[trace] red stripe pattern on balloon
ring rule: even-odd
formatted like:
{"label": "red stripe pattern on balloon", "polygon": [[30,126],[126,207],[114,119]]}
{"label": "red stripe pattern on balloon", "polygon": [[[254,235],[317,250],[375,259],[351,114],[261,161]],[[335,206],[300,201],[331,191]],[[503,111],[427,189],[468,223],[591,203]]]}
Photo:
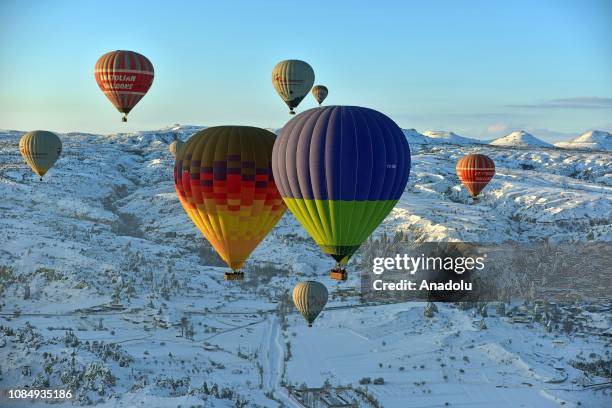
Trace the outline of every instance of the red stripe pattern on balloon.
{"label": "red stripe pattern on balloon", "polygon": [[117,50],[105,54],[99,58],[95,66],[94,75],[99,87],[119,112],[124,113],[126,116],[147,92],[152,84],[154,76],[153,64],[144,56],[136,52]]}
{"label": "red stripe pattern on balloon", "polygon": [[492,159],[485,155],[479,154],[470,154],[459,159],[456,165],[456,171],[458,176],[470,194],[475,198],[480,193],[493,177],[495,173],[495,165]]}

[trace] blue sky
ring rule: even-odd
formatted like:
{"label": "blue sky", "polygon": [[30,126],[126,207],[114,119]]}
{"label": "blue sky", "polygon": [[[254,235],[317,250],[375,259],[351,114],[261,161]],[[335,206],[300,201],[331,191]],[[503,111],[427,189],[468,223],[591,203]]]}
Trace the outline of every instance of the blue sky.
{"label": "blue sky", "polygon": [[[368,106],[386,113],[404,128],[451,130],[466,136],[488,138],[524,128],[547,140],[561,140],[592,128],[612,130],[612,0],[475,1],[198,1],[24,1],[0,0],[0,128],[28,130],[36,128],[63,131],[114,132],[158,128],[176,123],[209,125],[238,124],[280,128],[289,118],[286,108],[273,89],[270,78],[273,65],[284,58],[306,59],[314,68],[317,82],[330,88],[327,103]],[[120,123],[120,115],[99,90],[93,76],[93,66],[100,55],[114,49],[130,49],[146,55],[155,66],[155,80],[148,94],[134,109],[127,124]],[[316,105],[310,95],[299,105],[298,112]]]}

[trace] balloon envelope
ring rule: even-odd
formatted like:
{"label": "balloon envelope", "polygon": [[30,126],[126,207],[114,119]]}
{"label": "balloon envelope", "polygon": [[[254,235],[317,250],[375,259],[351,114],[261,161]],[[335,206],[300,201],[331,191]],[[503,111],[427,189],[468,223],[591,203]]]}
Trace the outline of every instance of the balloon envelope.
{"label": "balloon envelope", "polygon": [[171,142],[169,146],[169,150],[173,156],[174,157],[176,158],[178,150],[179,152],[182,147],[183,147],[185,143],[182,141],[178,139],[177,139],[172,142]]}
{"label": "balloon envelope", "polygon": [[312,67],[306,62],[299,60],[285,60],[278,63],[274,68],[272,72],[272,82],[274,87],[279,95],[283,100],[289,106],[291,115],[295,113],[293,108],[297,107],[313,86],[315,77]]}
{"label": "balloon envelope", "polygon": [[310,328],[316,318],[324,308],[328,299],[328,291],[324,285],[316,281],[299,282],[293,289],[293,300],[296,307],[308,323]]}
{"label": "balloon envelope", "polygon": [[470,194],[476,198],[493,177],[495,173],[495,165],[492,159],[485,155],[479,154],[470,154],[459,159],[456,165],[456,171],[458,176]]}
{"label": "balloon envelope", "polygon": [[26,133],[20,140],[19,149],[21,154],[28,165],[32,168],[34,172],[42,178],[46,173],[54,164],[60,156],[62,149],[62,145],[61,141],[57,135],[47,131],[37,130]]}
{"label": "balloon envelope", "polygon": [[285,125],[275,143],[272,160],[274,176],[282,197],[290,210],[324,252],[330,255],[340,263],[346,263],[350,257],[389,213],[402,194],[407,183],[410,170],[410,152],[408,143],[402,131],[390,118],[372,109],[352,106],[327,106],[306,111],[296,116]]}
{"label": "balloon envelope", "polygon": [[192,136],[178,152],[175,162],[174,179],[176,191],[184,209],[190,218],[231,269],[238,270],[255,248],[265,237],[282,216],[286,208],[275,185],[270,163],[273,144],[276,137],[273,133],[260,128],[241,126],[220,126],[205,129]]}
{"label": "balloon envelope", "polygon": [[328,88],[322,85],[317,85],[312,88],[312,94],[320,106],[322,103],[326,98],[328,94]]}
{"label": "balloon envelope", "polygon": [[95,66],[94,75],[99,87],[119,112],[124,113],[123,121],[127,121],[127,115],[148,91],[153,81],[154,75],[153,65],[146,57],[136,52],[130,51],[117,50],[105,54],[99,58]]}

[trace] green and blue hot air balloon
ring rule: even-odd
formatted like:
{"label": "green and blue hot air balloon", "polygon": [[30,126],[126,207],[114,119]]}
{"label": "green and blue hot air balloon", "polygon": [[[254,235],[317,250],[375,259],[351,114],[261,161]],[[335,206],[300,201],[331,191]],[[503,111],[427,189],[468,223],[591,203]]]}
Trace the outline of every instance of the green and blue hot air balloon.
{"label": "green and blue hot air balloon", "polygon": [[323,251],[338,262],[330,277],[344,281],[347,276],[343,266],[358,248],[384,219],[399,200],[408,181],[410,169],[410,151],[408,143],[399,126],[382,113],[368,108],[351,106],[327,106],[306,111],[291,119],[283,128],[274,145],[272,157],[272,169],[277,186],[287,206]]}

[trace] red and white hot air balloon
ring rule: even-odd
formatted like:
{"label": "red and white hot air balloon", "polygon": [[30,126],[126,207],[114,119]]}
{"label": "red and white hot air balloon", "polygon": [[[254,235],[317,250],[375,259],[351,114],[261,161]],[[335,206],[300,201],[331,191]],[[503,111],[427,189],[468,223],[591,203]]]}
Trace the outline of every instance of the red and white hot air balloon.
{"label": "red and white hot air balloon", "polygon": [[153,81],[154,75],[154,68],[150,61],[144,56],[136,52],[130,51],[117,50],[105,54],[99,58],[95,66],[94,74],[96,81],[101,89],[118,111],[124,114],[122,121],[127,122],[127,115],[148,91]]}
{"label": "red and white hot air balloon", "polygon": [[458,176],[472,197],[476,198],[493,177],[495,173],[495,165],[492,159],[485,155],[479,154],[470,154],[459,159],[456,165],[456,171]]}

